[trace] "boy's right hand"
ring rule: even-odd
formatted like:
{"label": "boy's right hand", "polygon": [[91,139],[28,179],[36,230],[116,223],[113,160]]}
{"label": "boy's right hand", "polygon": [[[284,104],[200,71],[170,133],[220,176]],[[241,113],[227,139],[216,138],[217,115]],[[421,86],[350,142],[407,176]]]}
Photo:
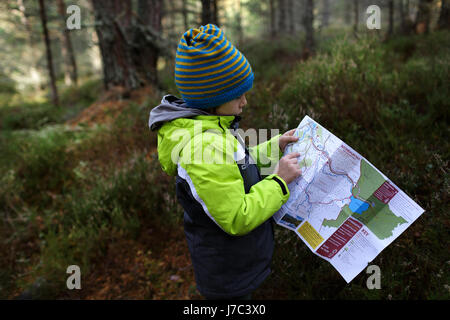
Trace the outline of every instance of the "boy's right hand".
{"label": "boy's right hand", "polygon": [[300,153],[296,152],[295,153],[291,153],[282,157],[278,163],[273,173],[276,174],[284,180],[288,184],[295,180],[299,176],[300,176],[302,172],[298,163],[298,158],[300,155]]}

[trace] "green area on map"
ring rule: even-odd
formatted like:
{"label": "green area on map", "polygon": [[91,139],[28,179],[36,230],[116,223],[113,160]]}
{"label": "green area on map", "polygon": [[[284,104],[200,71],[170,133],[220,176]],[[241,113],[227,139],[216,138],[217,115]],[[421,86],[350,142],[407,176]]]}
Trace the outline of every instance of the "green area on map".
{"label": "green area on map", "polygon": [[330,220],[324,219],[322,225],[325,226],[337,228],[350,216],[354,217],[365,225],[380,239],[385,239],[393,235],[393,231],[398,225],[408,222],[401,217],[397,216],[392,212],[387,204],[385,204],[372,195],[385,181],[382,175],[366,161],[362,158],[361,163],[361,174],[356,186],[352,190],[353,196],[369,204],[368,209],[360,213],[352,211],[348,205],[344,206],[335,220]]}

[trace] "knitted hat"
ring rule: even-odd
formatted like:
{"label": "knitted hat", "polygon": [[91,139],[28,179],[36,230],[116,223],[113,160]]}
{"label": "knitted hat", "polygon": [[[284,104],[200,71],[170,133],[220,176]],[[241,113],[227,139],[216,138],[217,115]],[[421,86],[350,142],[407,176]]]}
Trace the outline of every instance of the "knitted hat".
{"label": "knitted hat", "polygon": [[222,30],[212,24],[208,24],[199,28],[191,29],[184,33],[180,41],[176,52],[175,69],[175,83],[183,98],[189,107],[205,109],[215,107],[237,98],[252,88],[254,76],[250,65],[244,55],[235,48],[226,38]]}

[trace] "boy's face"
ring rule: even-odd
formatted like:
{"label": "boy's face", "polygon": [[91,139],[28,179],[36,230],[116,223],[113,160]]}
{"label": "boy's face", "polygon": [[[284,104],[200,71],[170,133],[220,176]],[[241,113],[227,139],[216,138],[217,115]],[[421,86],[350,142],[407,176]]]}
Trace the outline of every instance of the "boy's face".
{"label": "boy's face", "polygon": [[236,99],[230,101],[216,108],[216,114],[221,115],[238,115],[242,112],[243,108],[247,103],[247,102],[246,98],[244,93],[242,96]]}

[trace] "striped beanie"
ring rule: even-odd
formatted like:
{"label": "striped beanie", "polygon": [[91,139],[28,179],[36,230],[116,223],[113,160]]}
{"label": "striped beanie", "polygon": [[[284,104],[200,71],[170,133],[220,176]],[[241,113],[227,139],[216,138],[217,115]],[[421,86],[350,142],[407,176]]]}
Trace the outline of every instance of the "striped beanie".
{"label": "striped beanie", "polygon": [[252,88],[254,76],[251,67],[249,63],[242,53],[237,50],[226,38],[222,30],[210,23],[199,28],[191,29],[184,33],[178,45],[175,62],[175,83],[183,98],[189,107],[203,109],[216,107],[239,97]]}

